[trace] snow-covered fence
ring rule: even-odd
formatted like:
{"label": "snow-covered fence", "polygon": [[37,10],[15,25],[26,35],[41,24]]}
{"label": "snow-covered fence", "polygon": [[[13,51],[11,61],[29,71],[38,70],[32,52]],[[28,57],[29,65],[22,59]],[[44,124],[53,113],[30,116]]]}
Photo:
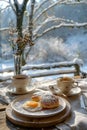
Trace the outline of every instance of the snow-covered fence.
{"label": "snow-covered fence", "polygon": [[[81,73],[80,69],[80,65],[79,64],[72,61],[73,62],[68,62],[68,61],[66,62],[61,62],[53,63],[39,64],[38,65],[36,64],[23,66],[22,69],[25,73],[29,74],[32,78],[41,77],[48,76],[65,74],[69,74],[80,75]],[[3,69],[5,70],[0,70],[0,73],[4,74],[2,73],[8,73],[8,75],[5,77],[3,79],[1,75],[0,79],[1,79],[3,80],[11,78],[11,75],[9,76],[9,73],[14,72],[14,68],[12,67],[13,68]]]}
{"label": "snow-covered fence", "polygon": [[32,77],[34,78],[37,77],[49,76],[53,75],[68,74],[72,74],[73,73],[75,75],[80,75],[80,67],[77,63],[71,62],[58,62],[60,63],[43,64],[32,66],[32,69],[41,69],[41,70],[45,69],[45,71],[36,73],[32,73],[31,76]]}

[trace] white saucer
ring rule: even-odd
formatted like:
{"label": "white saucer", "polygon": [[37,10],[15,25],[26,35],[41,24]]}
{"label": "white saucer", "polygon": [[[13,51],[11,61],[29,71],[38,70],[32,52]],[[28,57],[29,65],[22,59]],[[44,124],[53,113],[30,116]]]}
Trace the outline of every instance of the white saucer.
{"label": "white saucer", "polygon": [[68,95],[69,96],[73,96],[81,93],[81,88],[77,87],[73,87],[75,88],[72,88]]}
{"label": "white saucer", "polygon": [[35,86],[30,85],[32,86],[27,86],[25,91],[16,91],[16,88],[13,86],[9,85],[7,88],[7,90],[9,93],[16,94],[25,94],[33,91],[34,89],[35,91]]}

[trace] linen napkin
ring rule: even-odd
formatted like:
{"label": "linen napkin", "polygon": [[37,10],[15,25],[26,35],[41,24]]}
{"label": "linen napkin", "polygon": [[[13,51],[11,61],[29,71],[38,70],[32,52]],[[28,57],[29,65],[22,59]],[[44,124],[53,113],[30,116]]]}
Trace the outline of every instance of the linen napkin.
{"label": "linen napkin", "polygon": [[82,92],[87,92],[87,78],[85,79],[83,79],[78,82],[78,86],[81,88]]}
{"label": "linen napkin", "polygon": [[0,88],[0,101],[3,102],[3,103],[8,105],[11,101],[17,97],[17,96],[14,95],[13,97],[10,93],[9,94],[6,88],[2,88],[1,90]]}
{"label": "linen napkin", "polygon": [[87,109],[87,93],[83,93],[83,97],[85,106],[86,111]]}
{"label": "linen napkin", "polygon": [[[87,114],[84,114],[80,112],[75,111],[73,112],[72,113],[72,117],[65,121],[64,123],[72,129],[70,130],[87,130]],[[65,130],[66,130],[66,129],[65,128]]]}
{"label": "linen napkin", "polygon": [[57,129],[60,130],[71,130],[71,127],[66,124],[62,123],[58,124],[60,125],[56,125]]}
{"label": "linen napkin", "polygon": [[5,81],[5,82],[0,83],[0,101],[3,103],[8,105],[16,96],[17,95],[11,95],[13,94],[9,93],[7,88],[10,84],[10,82],[9,81]]}
{"label": "linen napkin", "polygon": [[86,106],[87,108],[87,78],[80,80],[78,84],[78,85],[81,89],[82,93],[81,95],[83,99],[83,103],[85,108],[83,109],[87,110]]}
{"label": "linen napkin", "polygon": [[11,102],[11,98],[10,100],[9,96],[6,95],[6,89],[1,89],[0,92],[0,100],[6,104],[9,104]]}

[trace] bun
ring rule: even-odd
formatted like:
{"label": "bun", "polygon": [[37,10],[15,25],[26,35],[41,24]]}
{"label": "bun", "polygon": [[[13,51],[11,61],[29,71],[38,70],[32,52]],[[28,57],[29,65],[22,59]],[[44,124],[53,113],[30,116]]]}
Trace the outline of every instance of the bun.
{"label": "bun", "polygon": [[41,96],[39,95],[34,95],[31,97],[32,101],[40,102],[39,101],[41,100]]}
{"label": "bun", "polygon": [[41,104],[42,108],[55,108],[59,106],[59,100],[57,96],[50,94],[46,94],[48,95],[43,95],[41,99]]}

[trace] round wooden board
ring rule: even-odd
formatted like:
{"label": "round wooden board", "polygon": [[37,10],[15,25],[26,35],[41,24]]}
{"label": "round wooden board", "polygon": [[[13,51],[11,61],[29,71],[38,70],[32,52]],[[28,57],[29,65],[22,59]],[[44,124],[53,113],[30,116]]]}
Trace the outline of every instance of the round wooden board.
{"label": "round wooden board", "polygon": [[19,118],[12,109],[10,105],[7,107],[6,111],[6,115],[9,120],[14,124],[25,127],[49,127],[57,124],[63,121],[69,116],[71,111],[71,107],[68,101],[66,100],[65,99],[67,106],[66,104],[66,108],[63,112],[50,117],[40,118],[41,119],[37,118],[25,117],[21,117]]}

